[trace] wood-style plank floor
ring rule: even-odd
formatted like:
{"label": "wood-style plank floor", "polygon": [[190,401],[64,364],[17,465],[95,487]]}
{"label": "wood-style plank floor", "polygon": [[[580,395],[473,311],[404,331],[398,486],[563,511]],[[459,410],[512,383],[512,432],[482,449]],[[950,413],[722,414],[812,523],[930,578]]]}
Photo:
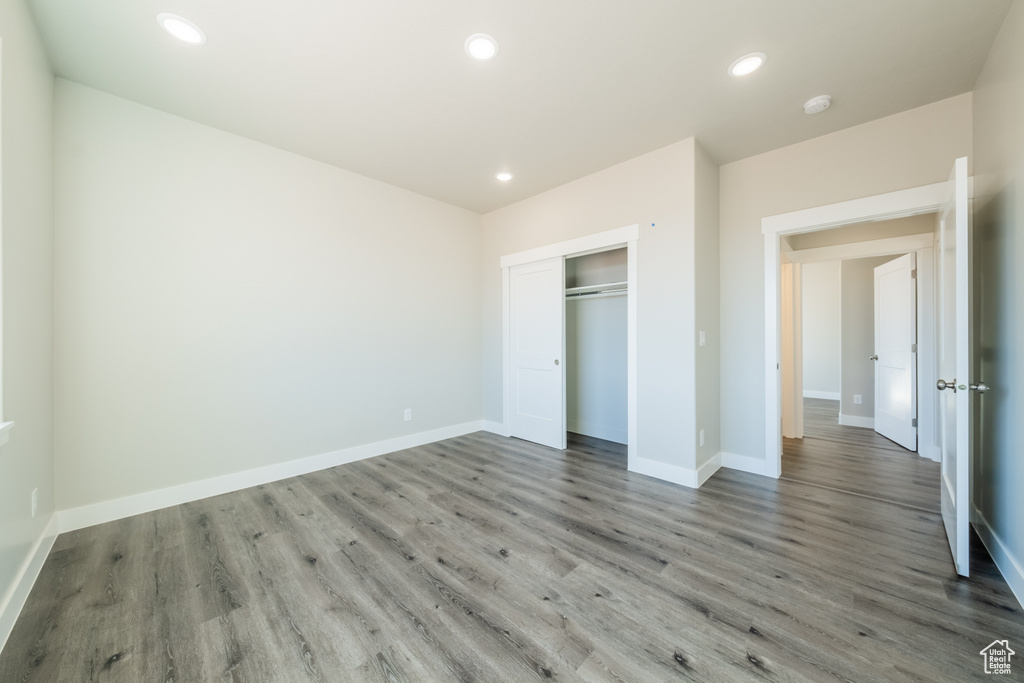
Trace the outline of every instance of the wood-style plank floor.
{"label": "wood-style plank floor", "polygon": [[566,681],[960,681],[983,678],[980,650],[997,638],[1024,646],[1024,615],[983,550],[975,550],[971,579],[956,577],[938,515],[805,484],[722,470],[697,491],[627,472],[622,446],[575,437],[565,453],[480,432],[434,444],[60,535],[0,658],[0,681],[522,681],[551,679]]}
{"label": "wood-style plank floor", "polygon": [[804,398],[804,439],[783,439],[782,476],[787,479],[828,487],[886,501],[904,504],[937,513],[941,510],[939,495],[940,465],[887,439],[871,429],[843,426],[838,423],[839,401]]}

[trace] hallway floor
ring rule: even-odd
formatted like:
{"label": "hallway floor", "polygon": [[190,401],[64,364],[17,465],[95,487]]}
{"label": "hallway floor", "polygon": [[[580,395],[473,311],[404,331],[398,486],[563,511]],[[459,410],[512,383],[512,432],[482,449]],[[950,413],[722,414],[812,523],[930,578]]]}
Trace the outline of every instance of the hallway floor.
{"label": "hallway floor", "polygon": [[783,439],[782,478],[802,482],[933,512],[940,512],[939,487],[940,464],[907,450],[870,429],[838,425],[839,401],[804,398],[805,437],[801,439]]}

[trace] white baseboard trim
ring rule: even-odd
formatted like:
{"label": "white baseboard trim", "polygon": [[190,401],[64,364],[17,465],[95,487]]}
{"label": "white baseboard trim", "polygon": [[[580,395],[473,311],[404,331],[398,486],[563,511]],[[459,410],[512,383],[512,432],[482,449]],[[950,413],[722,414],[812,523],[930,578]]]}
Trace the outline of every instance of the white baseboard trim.
{"label": "white baseboard trim", "polygon": [[721,454],[723,467],[740,471],[766,476],[767,469],[765,459],[725,452]]}
{"label": "white baseboard trim", "polygon": [[163,508],[280,480],[376,456],[419,446],[485,429],[484,421],[473,421],[331,452],[198,481],[178,485],[116,499],[58,511],[58,530],[62,533]]}
{"label": "white baseboard trim", "polygon": [[574,433],[610,441],[624,445],[628,443],[628,436],[627,431],[587,422],[583,422],[571,420],[567,420],[567,431]]}
{"label": "white baseboard trim", "polygon": [[691,488],[698,488],[698,470],[638,457],[633,459],[629,469],[634,472]]}
{"label": "white baseboard trim", "polygon": [[717,453],[697,469],[697,488],[702,485],[716,472],[722,467],[722,453]]}
{"label": "white baseboard trim", "polygon": [[0,445],[6,444],[9,440],[11,430],[15,424],[13,421],[9,421],[5,422],[0,422]]}
{"label": "white baseboard trim", "polygon": [[54,513],[19,569],[11,586],[0,602],[0,650],[1,652],[33,587],[44,563],[58,535],[57,515]]}
{"label": "white baseboard trim", "polygon": [[874,418],[848,415],[840,413],[839,418],[839,424],[847,426],[858,427],[872,429],[874,428]]}
{"label": "white baseboard trim", "polygon": [[1006,546],[977,506],[972,505],[971,516],[977,533],[1020,605],[1024,608],[1024,564]]}
{"label": "white baseboard trim", "polygon": [[923,457],[926,457],[936,462],[941,462],[941,448],[937,446],[932,446],[919,454]]}
{"label": "white baseboard trim", "polygon": [[804,398],[822,399],[839,401],[841,398],[840,392],[818,391],[819,390],[804,389],[803,394]]}
{"label": "white baseboard trim", "polygon": [[503,423],[489,420],[482,420],[482,430],[505,437],[510,437],[510,434]]}

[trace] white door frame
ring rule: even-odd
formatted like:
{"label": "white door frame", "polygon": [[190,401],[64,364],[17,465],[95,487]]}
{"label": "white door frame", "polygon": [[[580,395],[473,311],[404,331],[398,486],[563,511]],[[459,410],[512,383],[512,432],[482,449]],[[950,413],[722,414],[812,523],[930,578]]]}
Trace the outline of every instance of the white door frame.
{"label": "white door frame", "polygon": [[[781,356],[780,318],[781,300],[780,268],[781,262],[781,239],[783,235],[824,230],[862,222],[888,220],[936,212],[944,205],[948,183],[942,182],[924,186],[762,218],[762,233],[764,237],[765,323],[765,475],[777,478],[781,475],[782,440],[781,423],[781,391],[779,367]],[[973,182],[970,182],[969,196],[973,196]],[[928,303],[922,300],[922,306]]]}
{"label": "white door frame", "polygon": [[[627,447],[628,469],[633,470],[638,454],[637,423],[637,244],[639,237],[639,225],[635,224],[503,256],[499,259],[502,272],[503,329],[502,334],[503,360],[503,421],[501,433],[505,436],[510,436],[510,394],[511,390],[510,333],[510,306],[509,269],[514,266],[552,258],[577,256],[625,247],[627,251]],[[566,364],[562,363],[563,373]]]}

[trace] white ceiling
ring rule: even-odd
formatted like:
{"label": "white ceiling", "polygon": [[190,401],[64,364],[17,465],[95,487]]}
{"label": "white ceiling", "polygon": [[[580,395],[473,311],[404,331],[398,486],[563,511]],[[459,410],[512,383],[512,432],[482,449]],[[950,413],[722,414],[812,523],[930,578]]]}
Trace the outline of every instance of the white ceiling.
{"label": "white ceiling", "polygon": [[[1010,0],[330,0],[29,0],[59,76],[150,106],[480,212],[486,212],[692,135],[721,164],[972,90]],[[209,37],[206,46],[191,47],[166,35],[154,18],[161,12],[175,12],[198,24]],[[474,62],[464,53],[464,39],[474,32],[491,33],[500,43],[500,54],[491,62]],[[742,80],[728,76],[725,69],[737,57],[753,50],[768,54],[766,67]],[[803,114],[802,102],[820,93],[833,95],[833,107],[815,117]],[[493,179],[499,169],[513,170],[516,179],[505,185]]]}

